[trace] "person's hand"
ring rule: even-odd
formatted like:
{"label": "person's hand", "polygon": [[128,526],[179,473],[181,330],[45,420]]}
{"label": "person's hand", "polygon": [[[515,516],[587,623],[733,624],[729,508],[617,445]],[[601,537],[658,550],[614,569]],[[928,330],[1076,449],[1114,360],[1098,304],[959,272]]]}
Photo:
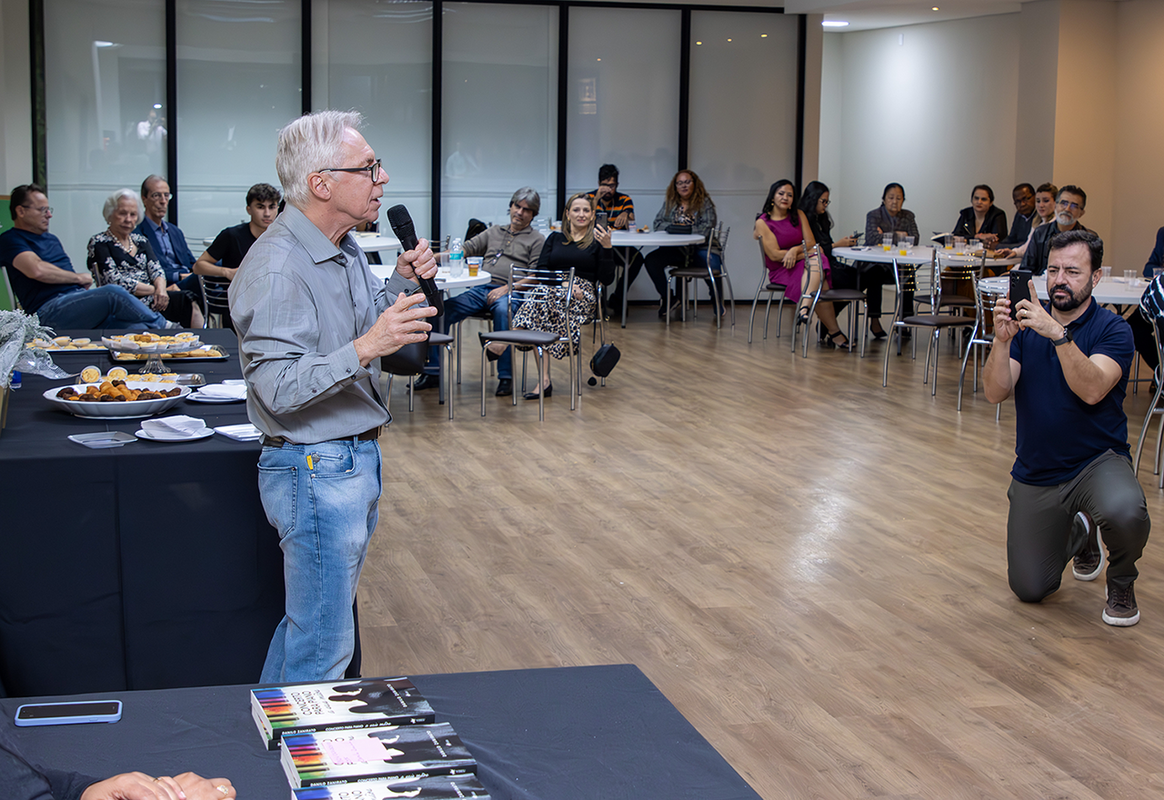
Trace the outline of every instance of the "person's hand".
{"label": "person's hand", "polygon": [[849,235],[836,242],[833,246],[840,247],[854,247],[857,243],[857,237]]}
{"label": "person's hand", "polygon": [[89,273],[74,273],[76,276],[76,283],[86,290],[93,284],[93,276]]}
{"label": "person's hand", "polygon": [[996,250],[995,257],[998,258],[1012,258],[1015,254],[1015,250],[1008,248],[1001,248]]}
{"label": "person's hand", "polygon": [[996,346],[1006,344],[1018,333],[1020,326],[1011,317],[1010,299],[1000,296],[995,302],[994,311],[994,342]]}
{"label": "person's hand", "polygon": [[997,234],[991,233],[978,233],[975,238],[980,239],[985,245],[992,246],[999,240]]}
{"label": "person's hand", "polygon": [[797,257],[797,247],[787,249],[783,258],[784,267],[790,270],[794,269],[796,264],[799,259]]}
{"label": "person's hand", "polygon": [[509,292],[510,288],[507,284],[495,288],[488,292],[487,297],[487,302],[491,305],[497,302],[498,300]]}
{"label": "person's hand", "polygon": [[235,800],[236,792],[230,780],[223,778],[204,778],[192,772],[180,774],[174,778],[185,793],[188,800]]}
{"label": "person's hand", "polygon": [[156,311],[163,311],[168,307],[169,299],[168,292],[164,286],[155,287],[153,294],[154,299],[153,306]]}
{"label": "person's hand", "polygon": [[[139,772],[121,774],[90,785],[82,794],[80,800],[191,800],[177,781],[169,777],[154,778]],[[214,791],[219,798],[235,796]],[[198,796],[198,800],[212,797],[212,795]]]}
{"label": "person's hand", "polygon": [[610,220],[610,227],[613,229],[626,229],[629,219],[629,212],[625,211]]}
{"label": "person's hand", "polygon": [[605,227],[596,225],[594,231],[594,237],[603,248],[609,249],[611,246],[611,236],[610,229]]}
{"label": "person's hand", "polygon": [[418,292],[411,295],[400,294],[396,302],[382,313],[367,333],[355,340],[354,344],[361,366],[367,366],[374,358],[395,352],[405,345],[425,341],[432,326],[423,319],[436,315],[435,307],[418,305],[426,299],[423,293]]}
{"label": "person's hand", "polygon": [[877,226],[877,232],[879,235],[883,235],[885,233],[884,232],[880,226]]}
{"label": "person's hand", "polygon": [[[1030,329],[1047,339],[1056,339],[1061,336],[1064,326],[1055,320],[1039,302],[1031,300],[1020,300],[1016,307],[1015,321],[1020,329]],[[1037,297],[1034,279],[1027,281],[1031,298]]]}
{"label": "person's hand", "polygon": [[405,278],[415,279],[417,275],[427,278],[435,278],[438,265],[428,241],[424,239],[420,239],[415,249],[404,252],[397,258],[396,272]]}

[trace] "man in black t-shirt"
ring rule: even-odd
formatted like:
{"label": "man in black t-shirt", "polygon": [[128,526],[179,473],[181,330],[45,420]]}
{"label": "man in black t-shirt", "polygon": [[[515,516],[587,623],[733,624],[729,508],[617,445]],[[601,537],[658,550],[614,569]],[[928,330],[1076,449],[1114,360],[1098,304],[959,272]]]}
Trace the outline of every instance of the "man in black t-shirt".
{"label": "man in black t-shirt", "polygon": [[[267,229],[277,216],[281,195],[278,189],[268,183],[259,183],[248,189],[246,210],[251,221],[223,229],[208,248],[196,261],[193,268],[195,273],[223,281],[231,280],[251,246]],[[224,285],[214,286],[215,280],[207,284],[207,296],[213,300],[217,294],[224,306],[226,299],[226,289]],[[221,311],[223,326],[233,328],[228,311]]]}

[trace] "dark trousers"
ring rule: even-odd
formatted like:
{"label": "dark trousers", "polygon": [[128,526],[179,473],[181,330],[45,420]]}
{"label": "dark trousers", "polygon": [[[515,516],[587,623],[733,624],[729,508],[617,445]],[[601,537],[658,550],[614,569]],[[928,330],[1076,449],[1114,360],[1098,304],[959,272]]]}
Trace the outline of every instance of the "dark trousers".
{"label": "dark trousers", "polygon": [[[626,266],[626,286],[628,292],[641,271],[645,261],[640,250],[633,248],[625,248],[628,258]],[[607,310],[609,314],[621,313],[623,281],[617,279],[611,289],[609,298],[606,302]]]}
{"label": "dark trousers", "polygon": [[1141,556],[1150,531],[1150,523],[1143,491],[1126,457],[1109,450],[1094,459],[1073,481],[1053,486],[1035,486],[1012,480],[1008,493],[1010,503],[1007,538],[1008,576],[1010,587],[1017,597],[1024,602],[1038,602],[1058,589],[1063,571],[1081,543],[1071,539],[1073,517],[1079,510],[1088,513],[1099,528],[1109,556],[1107,580],[1122,588],[1130,586],[1139,574],[1135,563]]}
{"label": "dark trousers", "polygon": [[[870,262],[857,262],[853,268],[840,264],[833,264],[831,270],[832,280],[831,287],[864,290],[867,296],[867,313],[870,320],[879,319],[883,312],[882,299],[883,291],[881,287],[894,284],[892,265]],[[914,315],[914,292],[903,292],[901,317]]]}
{"label": "dark trousers", "polygon": [[1142,310],[1138,308],[1126,319],[1133,333],[1135,348],[1149,368],[1155,371],[1159,365],[1159,360],[1155,338],[1153,334],[1153,323],[1143,315]]}

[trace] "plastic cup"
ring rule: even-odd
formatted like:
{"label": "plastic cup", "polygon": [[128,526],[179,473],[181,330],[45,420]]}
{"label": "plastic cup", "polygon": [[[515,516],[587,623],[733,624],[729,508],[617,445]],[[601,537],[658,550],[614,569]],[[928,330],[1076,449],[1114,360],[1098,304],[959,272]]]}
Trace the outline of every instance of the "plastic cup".
{"label": "plastic cup", "polygon": [[1101,271],[1102,275],[1101,280],[1110,280],[1112,275],[1112,266],[1102,266]]}
{"label": "plastic cup", "polygon": [[882,237],[882,244],[884,252],[888,252],[892,249],[893,243],[893,233],[885,233]]}
{"label": "plastic cup", "polygon": [[482,263],[482,257],[471,257],[467,259],[469,276],[472,277],[477,277]]}
{"label": "plastic cup", "polygon": [[1123,275],[1124,273],[1124,279],[1129,282],[1135,280],[1138,272],[1134,269],[1125,269]]}

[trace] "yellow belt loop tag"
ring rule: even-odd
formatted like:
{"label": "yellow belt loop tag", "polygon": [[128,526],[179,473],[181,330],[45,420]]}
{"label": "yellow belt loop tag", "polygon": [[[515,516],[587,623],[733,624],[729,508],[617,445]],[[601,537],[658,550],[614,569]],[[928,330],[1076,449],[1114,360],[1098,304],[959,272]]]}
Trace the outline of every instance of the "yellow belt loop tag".
{"label": "yellow belt loop tag", "polygon": [[309,470],[313,470],[313,462],[312,458],[309,453],[306,457],[307,467],[308,465]]}

